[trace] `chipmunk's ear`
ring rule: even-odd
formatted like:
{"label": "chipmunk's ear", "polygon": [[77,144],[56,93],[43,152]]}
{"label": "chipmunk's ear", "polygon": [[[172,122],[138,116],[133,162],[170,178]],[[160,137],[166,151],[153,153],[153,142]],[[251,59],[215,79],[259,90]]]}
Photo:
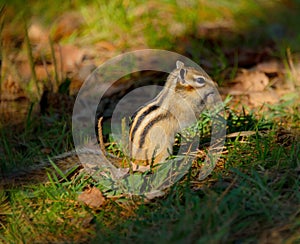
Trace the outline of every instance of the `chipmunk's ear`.
{"label": "chipmunk's ear", "polygon": [[179,69],[183,68],[184,67],[184,63],[178,60],[176,62],[176,68]]}
{"label": "chipmunk's ear", "polygon": [[185,78],[186,70],[184,69],[180,69],[180,70],[179,74],[182,81],[185,82]]}

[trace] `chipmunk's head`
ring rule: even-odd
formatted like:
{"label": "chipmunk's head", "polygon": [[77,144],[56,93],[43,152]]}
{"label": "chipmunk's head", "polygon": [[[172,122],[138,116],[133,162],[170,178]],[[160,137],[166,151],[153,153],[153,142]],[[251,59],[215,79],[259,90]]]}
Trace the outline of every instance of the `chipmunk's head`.
{"label": "chipmunk's head", "polygon": [[176,63],[176,68],[170,75],[168,79],[168,87],[174,89],[176,93],[180,93],[185,97],[191,94],[196,93],[206,99],[208,95],[212,95],[216,89],[216,84],[205,72],[192,67],[188,67],[184,65],[184,63],[178,60]]}
{"label": "chipmunk's head", "polygon": [[214,83],[205,72],[196,69],[192,67],[186,67],[183,62],[177,60],[176,65],[176,69],[174,70],[174,74],[176,77],[176,88],[179,89],[186,89],[188,90],[193,89],[197,89],[201,88],[205,89],[205,87],[213,85]]}
{"label": "chipmunk's head", "polygon": [[168,87],[175,91],[175,93],[181,96],[187,100],[191,103],[198,107],[213,104],[217,93],[216,85],[214,81],[203,71],[192,67],[187,67],[182,61],[176,61],[176,68],[170,75],[168,79]]}

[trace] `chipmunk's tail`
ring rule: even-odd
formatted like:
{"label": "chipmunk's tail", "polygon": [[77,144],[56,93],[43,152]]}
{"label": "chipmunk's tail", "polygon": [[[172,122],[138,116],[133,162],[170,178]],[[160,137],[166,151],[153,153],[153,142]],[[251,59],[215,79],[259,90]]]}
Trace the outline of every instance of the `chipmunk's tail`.
{"label": "chipmunk's tail", "polygon": [[17,169],[7,173],[3,174],[0,173],[0,188],[13,188],[18,186],[46,182],[49,178],[49,174],[53,176],[54,173],[57,178],[64,178],[68,177],[70,178],[81,170],[85,170],[89,174],[93,175],[97,171],[101,170],[101,164],[103,168],[109,169],[113,178],[121,178],[126,172],[118,168],[118,163],[119,159],[112,155],[106,152],[102,134],[102,125],[101,127],[102,118],[100,118],[98,122],[98,131],[100,150],[96,148],[96,149],[85,148],[85,147],[60,154],[42,161],[38,161],[29,166]]}
{"label": "chipmunk's tail", "polygon": [[67,176],[71,174],[71,172],[75,173],[77,171],[82,168],[78,157],[74,149],[73,150],[45,160],[35,162],[31,165],[26,167],[22,167],[0,175],[1,176],[0,181],[0,187],[5,188],[13,188],[17,186],[26,185],[44,182],[49,178],[47,174],[55,174],[58,178],[62,178],[63,174]]}

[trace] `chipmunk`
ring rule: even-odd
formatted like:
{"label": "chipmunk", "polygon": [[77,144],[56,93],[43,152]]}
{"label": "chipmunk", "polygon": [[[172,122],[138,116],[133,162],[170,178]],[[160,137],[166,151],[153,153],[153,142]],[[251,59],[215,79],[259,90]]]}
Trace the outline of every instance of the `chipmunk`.
{"label": "chipmunk", "polygon": [[[144,105],[133,114],[131,124],[129,131],[129,139],[130,156],[135,166],[142,163],[145,165],[155,165],[163,162],[167,157],[171,155],[176,133],[189,126],[195,121],[207,105],[214,104],[217,90],[215,84],[206,73],[191,67],[186,67],[182,61],[176,61],[176,67],[169,75],[165,85],[161,92],[151,101]],[[76,166],[82,166],[77,156],[75,151],[62,154],[53,158],[53,162],[61,169],[65,172]],[[24,170],[19,174],[11,174],[11,178],[18,179],[17,181],[24,182],[21,178],[24,177],[30,179],[34,178],[33,174],[40,175],[42,169],[46,174],[46,170],[51,164],[49,160],[37,165],[35,165],[28,170]],[[91,162],[96,159],[95,155],[101,156],[107,163],[111,160],[105,156],[104,147],[102,136],[101,118],[98,123],[100,145],[102,153],[87,151],[76,152],[84,156],[87,162]],[[10,180],[6,178],[6,185]],[[89,173],[94,170],[89,168]]]}
{"label": "chipmunk", "polygon": [[191,125],[196,120],[207,105],[214,104],[216,93],[215,83],[204,73],[192,67],[186,67],[182,61],[176,61],[176,69],[171,72],[168,77],[165,85],[162,91],[151,101],[147,104],[141,107],[132,117],[132,121],[129,133],[129,144],[130,156],[134,162],[140,163],[142,162],[147,165],[151,164],[155,165],[162,162],[172,154],[172,150],[176,134],[183,129]]}

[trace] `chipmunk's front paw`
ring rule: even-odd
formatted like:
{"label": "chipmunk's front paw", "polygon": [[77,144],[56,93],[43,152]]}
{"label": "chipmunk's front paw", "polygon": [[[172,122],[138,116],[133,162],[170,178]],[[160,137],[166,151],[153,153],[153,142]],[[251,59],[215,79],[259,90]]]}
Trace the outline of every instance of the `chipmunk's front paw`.
{"label": "chipmunk's front paw", "polygon": [[131,165],[133,172],[139,172],[143,173],[150,170],[150,165],[145,166],[136,164],[132,162],[131,161]]}

